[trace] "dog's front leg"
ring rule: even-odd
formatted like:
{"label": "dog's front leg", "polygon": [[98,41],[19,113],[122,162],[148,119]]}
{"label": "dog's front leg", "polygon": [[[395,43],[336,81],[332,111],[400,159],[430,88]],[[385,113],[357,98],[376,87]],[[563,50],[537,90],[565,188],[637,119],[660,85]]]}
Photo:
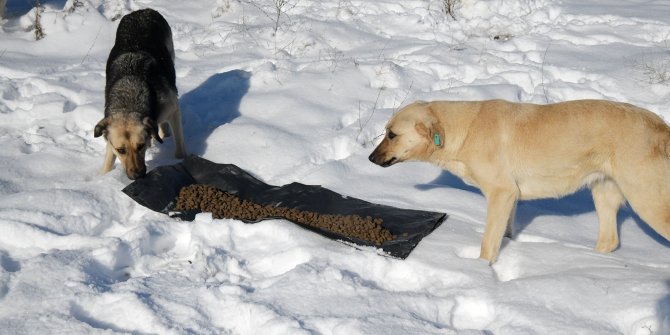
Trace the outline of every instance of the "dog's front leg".
{"label": "dog's front leg", "polygon": [[591,186],[592,194],[599,222],[599,229],[598,238],[595,250],[602,253],[607,253],[616,249],[619,244],[617,225],[617,214],[621,205],[625,199],[618,186],[613,180],[607,179],[595,183]]}
{"label": "dog's front leg", "polygon": [[166,138],[171,136],[171,134],[169,126],[169,122],[162,122],[164,123],[160,123],[159,128],[159,133],[158,131],[159,137],[163,140],[167,139]]}
{"label": "dog's front leg", "polygon": [[112,145],[108,142],[107,141],[106,151],[102,169],[101,171],[101,175],[107,173],[113,169],[113,167],[116,157],[113,150]]}
{"label": "dog's front leg", "polygon": [[480,252],[480,258],[488,260],[491,265],[496,261],[503,238],[506,231],[513,220],[512,216],[518,200],[518,190],[515,186],[508,188],[496,188],[487,192],[484,192],[488,203],[486,224]]}

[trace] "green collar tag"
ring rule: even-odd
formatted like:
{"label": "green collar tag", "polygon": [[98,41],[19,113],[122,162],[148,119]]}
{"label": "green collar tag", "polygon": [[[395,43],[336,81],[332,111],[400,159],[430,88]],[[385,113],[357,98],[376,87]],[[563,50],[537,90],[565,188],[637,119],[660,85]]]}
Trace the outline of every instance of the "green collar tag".
{"label": "green collar tag", "polygon": [[437,146],[441,146],[442,142],[441,144],[441,139],[439,135],[439,134],[435,133],[437,134],[434,134],[434,144]]}

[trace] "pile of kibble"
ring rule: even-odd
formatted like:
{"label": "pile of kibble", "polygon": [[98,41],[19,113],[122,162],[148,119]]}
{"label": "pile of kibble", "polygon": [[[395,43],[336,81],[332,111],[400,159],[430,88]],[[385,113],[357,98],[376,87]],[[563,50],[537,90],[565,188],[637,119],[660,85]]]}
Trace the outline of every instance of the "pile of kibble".
{"label": "pile of kibble", "polygon": [[252,221],[256,221],[266,218],[284,218],[290,221],[319,228],[338,234],[371,242],[378,246],[387,241],[393,240],[392,234],[386,229],[382,227],[382,219],[355,215],[332,215],[268,205],[264,206],[242,199],[208,185],[200,184],[192,184],[181,189],[174,209],[182,211],[193,210],[198,210],[202,212],[211,212],[214,218],[228,218]]}

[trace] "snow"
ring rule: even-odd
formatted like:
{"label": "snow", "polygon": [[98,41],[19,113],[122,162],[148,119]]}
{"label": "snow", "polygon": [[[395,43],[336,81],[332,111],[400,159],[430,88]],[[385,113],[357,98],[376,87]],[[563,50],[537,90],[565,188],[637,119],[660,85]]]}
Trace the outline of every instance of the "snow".
{"label": "snow", "polygon": [[[455,21],[442,12],[442,0],[287,0],[278,19],[271,0],[162,1],[144,0],[43,0],[42,24],[46,36],[37,42],[32,27],[35,15],[29,1],[9,1],[0,36],[0,334],[652,334],[670,334],[670,243],[655,233],[627,207],[619,213],[622,247],[610,254],[594,253],[597,219],[588,190],[565,198],[523,202],[518,208],[515,240],[505,240],[498,262],[491,266],[478,258],[486,205],[482,194],[441,169],[424,163],[405,163],[384,170],[367,161],[389,117],[403,105],[415,100],[470,100],[495,98],[540,103],[586,98],[603,98],[633,103],[668,118],[670,94],[670,4],[663,0],[461,0]],[[105,64],[121,14],[148,6],[160,10],[172,27],[187,149],[211,161],[238,165],[271,185],[298,182],[321,185],[343,194],[387,205],[449,213],[449,219],[423,240],[406,260],[394,259],[324,238],[281,219],[248,224],[201,214],[192,222],[182,222],[139,206],[120,191],[129,181],[118,164],[110,174],[99,176],[105,142],[93,136],[93,127],[103,117]],[[148,168],[174,163],[174,143],[169,139],[148,152]]]}

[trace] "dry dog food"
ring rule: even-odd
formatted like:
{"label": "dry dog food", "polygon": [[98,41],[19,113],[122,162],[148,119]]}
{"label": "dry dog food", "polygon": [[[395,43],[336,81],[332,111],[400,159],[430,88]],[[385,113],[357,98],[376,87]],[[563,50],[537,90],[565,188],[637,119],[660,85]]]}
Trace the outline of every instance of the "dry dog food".
{"label": "dry dog food", "polygon": [[291,221],[315,227],[345,236],[371,242],[378,246],[387,241],[393,240],[392,234],[386,229],[382,227],[382,219],[355,215],[348,216],[324,214],[268,205],[264,206],[244,200],[208,185],[200,184],[192,184],[181,189],[175,206],[175,210],[199,210],[203,212],[211,212],[214,218],[228,218],[255,221],[265,218],[284,218]]}

